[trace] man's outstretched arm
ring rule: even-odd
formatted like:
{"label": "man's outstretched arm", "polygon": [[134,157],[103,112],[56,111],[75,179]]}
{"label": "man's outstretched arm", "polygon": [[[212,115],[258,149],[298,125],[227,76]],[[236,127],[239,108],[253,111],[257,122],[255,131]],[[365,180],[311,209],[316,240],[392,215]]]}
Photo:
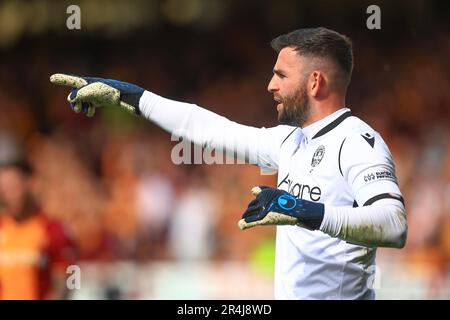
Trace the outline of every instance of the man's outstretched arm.
{"label": "man's outstretched arm", "polygon": [[71,108],[76,112],[85,112],[89,117],[93,116],[97,107],[114,107],[121,108],[136,115],[140,115],[151,121],[178,138],[183,138],[203,147],[225,152],[228,155],[235,155],[241,161],[276,170],[278,166],[278,153],[281,142],[292,129],[286,126],[282,126],[269,129],[252,127],[239,124],[196,105],[167,99],[133,84],[116,80],[88,77],[82,77],[63,74],[54,74],[49,78],[52,83],[71,87],[72,89],[68,97]]}

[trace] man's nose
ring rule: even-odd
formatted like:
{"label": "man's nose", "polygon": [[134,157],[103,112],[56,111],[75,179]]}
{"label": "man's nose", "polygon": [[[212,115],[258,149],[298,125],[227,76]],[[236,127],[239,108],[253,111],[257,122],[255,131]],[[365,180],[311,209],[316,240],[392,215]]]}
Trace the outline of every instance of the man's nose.
{"label": "man's nose", "polygon": [[268,85],[267,90],[272,93],[278,91],[278,85],[277,87],[275,80],[274,82],[274,77],[272,77]]}

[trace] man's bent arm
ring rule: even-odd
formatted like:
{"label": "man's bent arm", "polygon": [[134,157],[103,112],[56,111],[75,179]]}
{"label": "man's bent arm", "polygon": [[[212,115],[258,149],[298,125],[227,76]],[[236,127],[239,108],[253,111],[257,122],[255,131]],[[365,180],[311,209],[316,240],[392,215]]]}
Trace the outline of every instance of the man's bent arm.
{"label": "man's bent arm", "polygon": [[351,243],[372,247],[390,247],[401,248],[405,245],[407,234],[407,228],[405,208],[403,204],[399,201],[394,199],[383,199],[374,204],[367,206],[354,208],[350,207],[337,207],[325,206],[325,211],[323,220],[319,230],[320,230],[334,237],[337,237]]}

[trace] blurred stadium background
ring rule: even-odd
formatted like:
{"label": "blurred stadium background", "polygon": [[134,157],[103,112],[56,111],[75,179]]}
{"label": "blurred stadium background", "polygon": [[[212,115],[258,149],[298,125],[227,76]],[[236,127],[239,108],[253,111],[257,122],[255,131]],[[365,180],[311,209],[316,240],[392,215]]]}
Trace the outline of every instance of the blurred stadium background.
{"label": "blurred stadium background", "polygon": [[[405,249],[379,249],[377,258],[378,264],[377,292],[380,299],[450,299],[450,130],[450,54],[449,5],[444,1],[249,1],[227,0],[74,1],[2,0],[0,4],[0,163],[25,156],[35,169],[35,194],[44,212],[65,222],[75,239],[80,253],[81,289],[72,291],[72,299],[114,298],[137,299],[211,299],[272,298],[274,242],[274,228],[239,231],[237,222],[251,197],[249,191],[254,184],[275,184],[275,176],[262,176],[256,167],[241,165],[176,165],[171,162],[171,149],[176,143],[170,141],[170,136],[150,123],[116,110],[102,110],[92,119],[71,112],[66,103],[67,90],[49,85],[49,75],[58,72],[108,77],[135,83],[166,97],[195,103],[244,124],[267,127],[276,125],[276,112],[266,88],[276,58],[268,43],[276,35],[301,27],[325,26],[351,36],[354,44],[355,68],[347,105],[381,133],[390,147],[397,165],[398,176],[408,209],[409,237]],[[366,28],[366,9],[372,3],[381,7],[382,29],[371,31]],[[81,7],[81,30],[68,30],[66,7],[75,3]]]}

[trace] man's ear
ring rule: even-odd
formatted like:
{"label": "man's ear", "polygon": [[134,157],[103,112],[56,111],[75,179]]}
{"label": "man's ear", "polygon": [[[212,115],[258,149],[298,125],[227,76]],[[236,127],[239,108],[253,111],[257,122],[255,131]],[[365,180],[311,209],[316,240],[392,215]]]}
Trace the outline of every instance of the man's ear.
{"label": "man's ear", "polygon": [[321,72],[316,70],[311,73],[309,81],[310,81],[310,93],[312,97],[317,97],[324,83],[324,79],[322,74]]}

